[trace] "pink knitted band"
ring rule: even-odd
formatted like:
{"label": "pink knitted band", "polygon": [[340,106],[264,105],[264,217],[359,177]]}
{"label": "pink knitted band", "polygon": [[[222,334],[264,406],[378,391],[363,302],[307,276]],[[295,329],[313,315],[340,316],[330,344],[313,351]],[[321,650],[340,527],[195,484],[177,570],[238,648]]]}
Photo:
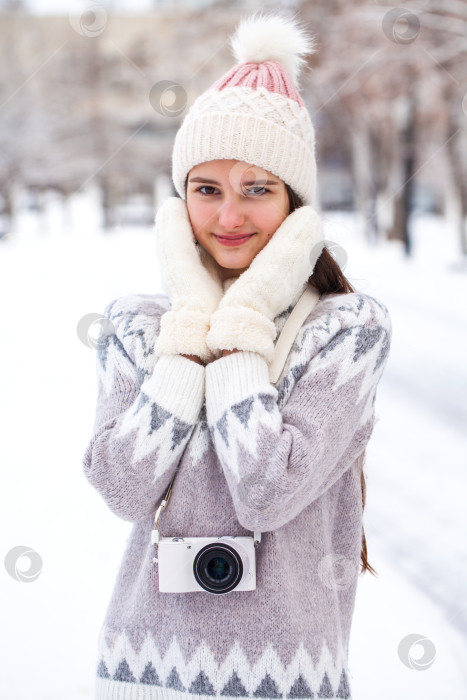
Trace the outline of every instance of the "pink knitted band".
{"label": "pink knitted band", "polygon": [[212,85],[212,89],[222,90],[227,87],[233,87],[237,86],[254,88],[264,87],[271,92],[277,93],[287,97],[297,102],[300,106],[305,107],[304,103],[296,88],[287,73],[277,61],[271,60],[263,63],[255,63],[247,62],[236,65],[229,71]]}

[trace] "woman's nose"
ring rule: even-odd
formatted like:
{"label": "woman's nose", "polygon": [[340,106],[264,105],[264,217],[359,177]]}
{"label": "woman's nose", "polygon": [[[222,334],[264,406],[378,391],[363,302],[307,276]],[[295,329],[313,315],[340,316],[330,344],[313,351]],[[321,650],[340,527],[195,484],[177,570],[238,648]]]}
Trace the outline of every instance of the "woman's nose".
{"label": "woman's nose", "polygon": [[228,230],[232,230],[244,224],[245,216],[242,210],[242,205],[236,201],[230,200],[222,202],[218,216],[219,225]]}

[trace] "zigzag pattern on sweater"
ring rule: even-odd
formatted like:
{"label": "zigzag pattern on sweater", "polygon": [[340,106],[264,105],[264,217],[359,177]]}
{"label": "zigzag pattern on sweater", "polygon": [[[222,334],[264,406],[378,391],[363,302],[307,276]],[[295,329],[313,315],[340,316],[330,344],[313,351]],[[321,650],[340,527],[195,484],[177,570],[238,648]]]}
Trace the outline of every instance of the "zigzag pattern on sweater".
{"label": "zigzag pattern on sweater", "polygon": [[[386,312],[385,306],[371,297],[354,294],[337,307],[333,296],[321,300],[301,329],[291,350],[283,377],[278,385],[277,405],[281,408],[295,385],[306,371],[313,346],[321,347],[320,356],[324,358],[341,350],[341,345],[345,344],[344,361],[335,363],[338,370],[335,377],[335,390],[345,383],[349,383],[361,370],[360,357],[369,352],[372,362],[366,362],[366,375],[360,382],[360,398],[365,396],[367,386],[374,382],[373,376],[383,365],[389,350],[388,332],[379,322],[378,311]],[[116,332],[98,347],[101,368],[100,379],[109,392],[114,382],[113,372],[107,371],[106,362],[110,347],[123,359],[118,371],[137,372],[140,383],[149,375],[157,358],[152,353],[152,346],[157,334],[155,319],[164,305],[164,298],[145,295],[132,295],[112,302],[106,309],[106,315],[115,326]],[[169,458],[184,439],[192,427],[171,414],[142,392],[134,414],[127,416],[119,431],[119,439],[135,430],[133,462],[137,462],[155,449],[158,444],[170,445]],[[256,445],[252,442],[248,431],[250,419],[255,422],[253,434],[257,434],[257,424],[261,423],[263,428],[278,434],[281,428],[278,414],[274,413],[274,397],[268,394],[250,397],[235,405],[217,419],[215,426],[228,450],[244,450],[256,459]],[[362,425],[372,416],[374,395],[369,391],[361,417]],[[232,419],[244,427],[245,441],[242,445],[242,433],[237,431],[234,445],[229,437],[229,425]],[[279,334],[292,308],[291,306],[276,317],[275,322]],[[342,317],[351,314],[360,322],[349,328],[342,329]],[[170,442],[161,439],[160,430],[170,433]],[[206,428],[204,411],[201,426]],[[210,428],[210,434],[214,439],[214,427]],[[127,361],[131,353],[133,366]],[[148,300],[151,307],[148,311]]]}
{"label": "zigzag pattern on sweater", "polygon": [[162,657],[148,633],[139,653],[135,653],[124,632],[119,636],[111,652],[106,645],[102,630],[100,642],[101,656],[97,671],[98,678],[113,684],[118,683],[141,684],[174,690],[180,699],[195,695],[201,697],[284,698],[350,698],[350,688],[347,673],[342,662],[335,664],[325,644],[323,646],[320,661],[315,667],[303,644],[298,648],[291,663],[284,667],[272,644],[268,645],[256,663],[250,665],[237,640],[233,645],[229,653],[222,663],[218,664],[205,641],[201,642],[193,653],[189,662],[185,663],[181,650],[174,635],[166,654]]}
{"label": "zigzag pattern on sweater", "polygon": [[[304,323],[291,348],[282,379],[278,384],[278,406],[282,408],[296,383],[304,373],[310,361],[321,349],[322,358],[337,348],[349,335],[354,344],[354,348],[352,356],[354,368],[347,364],[342,364],[340,375],[336,387],[359,372],[358,362],[363,355],[372,350],[374,357],[373,374],[382,366],[389,352],[390,336],[381,319],[387,319],[387,308],[372,296],[355,293],[351,295],[329,295],[322,298]],[[360,322],[349,328],[342,329],[343,319],[351,314]],[[350,299],[336,308],[336,296]],[[365,382],[363,382],[361,395],[363,395]]]}
{"label": "zigzag pattern on sweater", "polygon": [[[334,381],[329,391],[336,393],[341,388],[350,395],[355,392],[355,402],[364,401],[360,419],[360,428],[364,426],[372,419],[375,396],[374,388],[375,382],[374,375],[381,371],[389,350],[389,332],[380,324],[370,302],[356,294],[356,298],[350,306],[361,322],[350,328],[342,329],[335,313],[327,312],[318,330],[333,338],[321,350],[316,376],[325,371],[328,382]],[[282,415],[275,410],[276,402],[273,388],[271,393],[262,393],[248,397],[226,409],[210,428],[210,434],[214,441],[216,430],[221,437],[232,469],[239,479],[239,469],[245,458],[259,460],[258,445],[250,436],[262,434],[262,443],[265,439],[265,431],[270,431],[272,440],[282,432]],[[285,396],[305,374],[308,366],[313,374],[313,364],[306,359],[301,360],[303,353],[308,359],[310,350],[308,335],[311,331],[312,318],[308,320],[297,338],[281,385],[277,402]],[[332,375],[328,363],[321,361],[329,357],[332,368]],[[364,363],[360,361],[363,355],[367,355]],[[316,338],[316,324],[312,326]],[[346,307],[341,306],[340,310],[348,311]]]}
{"label": "zigzag pattern on sweater", "polygon": [[[170,309],[170,303],[165,295],[154,295],[140,294],[138,295],[127,295],[113,300],[104,311],[104,315],[112,324],[115,330],[115,334],[105,336],[99,344],[97,350],[103,373],[107,371],[106,362],[110,345],[125,358],[129,357],[136,367],[140,385],[152,373],[156,359],[154,352],[154,345],[159,332],[161,315]],[[113,377],[108,377],[107,382],[110,388],[112,385]]]}
{"label": "zigzag pattern on sweater", "polygon": [[174,451],[181,446],[193,426],[185,422],[165,409],[155,401],[151,401],[147,395],[141,392],[139,400],[134,411],[125,416],[116,437],[120,440],[130,433],[134,433],[134,439],[132,463],[136,463],[151,453],[157,451],[160,461],[164,461],[160,451],[164,450],[169,465],[174,457]]}

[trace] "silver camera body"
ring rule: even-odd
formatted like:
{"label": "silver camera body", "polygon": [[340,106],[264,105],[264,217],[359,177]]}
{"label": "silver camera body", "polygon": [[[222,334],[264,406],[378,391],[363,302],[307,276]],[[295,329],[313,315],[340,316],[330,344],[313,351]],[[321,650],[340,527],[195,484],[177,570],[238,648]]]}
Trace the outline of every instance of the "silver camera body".
{"label": "silver camera body", "polygon": [[246,536],[223,536],[219,537],[163,537],[158,540],[159,591],[178,593],[203,591],[214,594],[224,594],[233,591],[250,591],[256,589],[256,566],[254,538]]}

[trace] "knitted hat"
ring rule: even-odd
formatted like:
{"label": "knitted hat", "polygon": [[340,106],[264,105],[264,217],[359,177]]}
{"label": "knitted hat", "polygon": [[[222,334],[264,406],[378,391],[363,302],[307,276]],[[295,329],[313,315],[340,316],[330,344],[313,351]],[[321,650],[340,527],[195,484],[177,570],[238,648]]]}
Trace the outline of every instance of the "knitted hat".
{"label": "knitted hat", "polygon": [[278,15],[253,15],[241,21],[231,40],[232,51],[238,63],[195,100],[175,137],[172,161],[172,177],[177,192],[185,200],[185,180],[192,167],[204,162],[220,159],[233,159],[250,163],[273,173],[287,184],[301,197],[305,204],[314,205],[316,190],[316,170],[314,129],[308,112],[298,91],[298,75],[305,61],[300,57],[313,52],[313,39],[292,20]]}

